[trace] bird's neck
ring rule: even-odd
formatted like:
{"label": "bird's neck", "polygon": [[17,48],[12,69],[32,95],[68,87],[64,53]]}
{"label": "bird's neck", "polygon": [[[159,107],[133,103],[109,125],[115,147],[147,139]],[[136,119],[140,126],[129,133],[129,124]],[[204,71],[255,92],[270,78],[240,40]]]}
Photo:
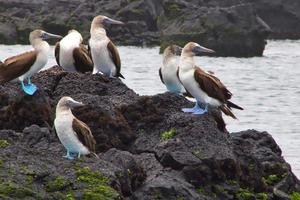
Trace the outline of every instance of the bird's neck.
{"label": "bird's neck", "polygon": [[92,26],[90,32],[92,40],[93,39],[103,39],[107,37],[106,35],[106,31],[103,27],[99,27],[98,25],[98,27]]}
{"label": "bird's neck", "polygon": [[31,44],[36,51],[43,53],[48,54],[49,50],[50,52],[50,47],[48,43],[47,42],[40,39],[35,39],[37,40],[33,40],[31,43]]}
{"label": "bird's neck", "polygon": [[57,106],[56,111],[56,117],[67,115],[73,115],[71,109],[69,107],[65,106]]}
{"label": "bird's neck", "polygon": [[167,55],[169,56],[164,56],[163,61],[163,66],[167,67],[172,66],[178,66],[177,60],[176,56],[172,55]]}
{"label": "bird's neck", "polygon": [[179,70],[182,71],[188,71],[194,68],[195,64],[194,63],[194,57],[192,56],[185,55],[181,55],[179,65]]}

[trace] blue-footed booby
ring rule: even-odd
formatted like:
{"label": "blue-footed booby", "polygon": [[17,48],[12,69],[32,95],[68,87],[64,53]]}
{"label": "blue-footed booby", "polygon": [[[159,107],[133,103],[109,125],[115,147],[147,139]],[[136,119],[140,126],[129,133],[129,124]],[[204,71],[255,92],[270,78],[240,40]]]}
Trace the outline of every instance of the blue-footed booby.
{"label": "blue-footed booby", "polygon": [[[182,112],[190,112],[196,114],[203,114],[207,112],[209,103],[212,106],[217,107],[225,114],[230,116],[235,119],[236,119],[235,115],[231,112],[231,108],[243,110],[241,107],[229,101],[232,95],[232,94],[218,78],[211,74],[207,73],[201,69],[195,66],[194,60],[194,56],[201,52],[214,53],[214,51],[210,49],[203,47],[198,44],[193,42],[189,42],[183,49],[180,59],[178,76],[181,82],[185,88],[196,100],[196,104],[194,108],[184,108]],[[206,108],[202,109],[198,104],[204,104]]]}
{"label": "blue-footed booby", "polygon": [[[49,44],[44,40],[52,38],[62,38],[61,36],[48,33],[42,30],[35,30],[30,33],[29,40],[31,45],[33,46],[34,50],[18,55],[8,58],[0,66],[0,84],[3,84],[9,81],[13,80],[17,78],[21,81],[22,88],[24,92],[32,96],[38,88],[33,84],[32,84],[30,79],[32,75],[36,73],[42,69],[46,64],[48,60],[48,54],[50,50]],[[27,80],[27,84],[23,83],[26,78]]]}
{"label": "blue-footed booby", "polygon": [[176,56],[180,56],[181,54],[182,48],[176,45],[170,45],[164,50],[163,57],[163,64],[161,68],[159,70],[159,75],[162,82],[166,87],[168,91],[172,92],[173,93],[180,94],[185,93],[185,89],[184,88],[180,82],[177,75],[177,72],[179,64],[178,60]]}
{"label": "blue-footed booby", "polygon": [[92,73],[93,69],[93,63],[87,48],[82,42],[83,42],[83,40],[82,36],[78,31],[74,30],[70,30],[66,36],[60,41],[56,43],[55,50],[55,56],[57,64],[63,68],[64,70],[72,72],[79,72],[83,73],[91,71]]}
{"label": "blue-footed booby", "polygon": [[116,47],[112,42],[106,35],[105,25],[110,24],[116,24],[123,25],[124,23],[120,21],[114,20],[105,16],[100,15],[93,18],[90,31],[91,37],[89,41],[89,45],[93,62],[94,63],[93,74],[100,73],[110,77],[119,77],[124,78],[120,71],[121,69],[121,62],[120,58],[119,53]]}
{"label": "blue-footed booby", "polygon": [[56,110],[56,117],[54,123],[55,129],[59,139],[67,151],[67,155],[63,157],[70,159],[74,159],[73,154],[77,154],[78,159],[82,155],[92,154],[96,156],[95,151],[95,146],[96,142],[93,136],[89,127],[83,122],[77,119],[72,113],[71,109],[77,107],[85,105],[80,102],[76,101],[70,97],[65,96],[60,99],[57,105]]}

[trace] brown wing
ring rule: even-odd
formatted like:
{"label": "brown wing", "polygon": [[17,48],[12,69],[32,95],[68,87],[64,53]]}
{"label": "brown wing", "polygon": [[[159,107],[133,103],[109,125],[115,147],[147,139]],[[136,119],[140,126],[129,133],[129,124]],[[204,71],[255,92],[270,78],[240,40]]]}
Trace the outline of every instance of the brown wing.
{"label": "brown wing", "polygon": [[194,77],[195,79],[198,83],[201,89],[209,96],[213,98],[217,99],[223,103],[226,103],[228,99],[230,99],[232,95],[231,93],[218,78],[212,75],[205,72],[199,68],[196,68],[194,73]]}
{"label": "brown wing", "polygon": [[34,63],[36,59],[37,55],[37,52],[35,51],[31,51],[15,56],[11,57],[5,60],[3,64],[0,67],[0,84],[2,84],[17,78],[27,72]]}
{"label": "brown wing", "polygon": [[85,46],[86,45],[80,44],[80,47],[74,49],[73,51],[74,65],[77,71],[84,73],[87,72],[92,72],[93,70],[93,63],[88,50]]}
{"label": "brown wing", "polygon": [[96,142],[92,134],[90,129],[85,123],[81,121],[74,117],[72,125],[74,131],[75,131],[80,142],[90,150],[88,151],[95,153],[95,146]]}
{"label": "brown wing", "polygon": [[164,84],[163,77],[162,76],[161,67],[159,70],[159,74],[161,82]]}
{"label": "brown wing", "polygon": [[60,48],[60,44],[58,41],[55,46],[55,56],[57,64],[60,66],[59,57]]}
{"label": "brown wing", "polygon": [[117,77],[121,77],[124,78],[120,71],[121,69],[121,62],[119,54],[117,49],[115,45],[110,41],[107,46],[108,49],[110,53],[110,55],[116,67],[116,71],[117,71],[116,75]]}

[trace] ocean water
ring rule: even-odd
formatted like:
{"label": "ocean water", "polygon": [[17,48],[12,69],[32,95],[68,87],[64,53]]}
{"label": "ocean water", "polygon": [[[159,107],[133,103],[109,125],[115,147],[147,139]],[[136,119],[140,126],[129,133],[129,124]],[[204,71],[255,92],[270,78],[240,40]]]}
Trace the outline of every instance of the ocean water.
{"label": "ocean water", "polygon": [[[243,107],[245,111],[233,110],[239,120],[233,120],[226,116],[227,127],[230,132],[234,132],[249,129],[256,129],[260,131],[267,131],[272,134],[276,141],[282,149],[284,158],[290,163],[295,174],[300,178],[300,158],[299,154],[300,148],[300,47],[300,41],[281,40],[279,41],[268,41],[263,57],[245,58],[239,58],[227,57],[229,58],[197,57],[196,60],[197,64],[204,69],[213,71],[233,93],[232,101]],[[158,70],[162,62],[162,57],[158,53],[159,48],[119,47],[120,54],[122,62],[122,73],[126,78],[124,81],[127,85],[141,95],[151,95],[165,92],[167,90],[160,81],[158,74]],[[8,57],[32,49],[27,45],[0,45],[0,59],[3,60]],[[49,57],[49,61],[46,67],[50,67],[56,64],[53,53]]]}

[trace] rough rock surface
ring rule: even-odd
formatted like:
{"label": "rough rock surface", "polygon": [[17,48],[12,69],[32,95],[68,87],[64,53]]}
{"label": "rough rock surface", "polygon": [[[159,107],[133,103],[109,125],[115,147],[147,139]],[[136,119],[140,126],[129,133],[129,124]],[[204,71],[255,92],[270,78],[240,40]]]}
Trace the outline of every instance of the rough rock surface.
{"label": "rough rock surface", "polygon": [[[95,15],[103,14],[126,22],[126,26],[114,26],[108,27],[108,34],[113,40],[119,44],[128,45],[159,45],[163,48],[170,43],[175,43],[182,45],[190,41],[194,41],[215,49],[218,56],[237,56],[241,57],[258,56],[262,55],[265,44],[265,40],[270,32],[270,27],[262,20],[266,19],[270,24],[275,26],[274,30],[279,30],[281,34],[283,27],[290,27],[285,32],[299,34],[297,26],[297,14],[293,15],[294,11],[299,7],[297,3],[293,3],[297,7],[287,6],[284,10],[280,8],[281,3],[258,3],[254,6],[251,1],[243,0],[212,0],[208,1],[188,0],[179,0],[175,1],[167,0],[116,0],[112,1],[104,0],[100,1],[96,0],[74,0],[71,2],[67,0],[45,0],[41,1],[35,0],[0,0],[0,43],[11,44],[21,43],[28,44],[28,35],[31,30],[38,28],[42,28],[50,32],[62,34],[66,34],[69,29],[77,29],[83,34],[85,39],[89,38],[90,23]],[[280,20],[273,20],[272,14],[277,8],[280,10],[280,16],[277,16]],[[286,20],[293,20],[281,26],[279,23]],[[269,5],[273,8],[270,12],[265,12]],[[292,2],[296,2],[298,0],[288,0]]]}
{"label": "rough rock surface", "polygon": [[[180,108],[192,104],[180,96],[168,93],[151,96],[139,96],[117,79],[109,79],[100,75],[67,73],[55,67],[35,75],[33,80],[39,88],[39,92],[30,98],[21,92],[17,83],[8,83],[0,87],[1,96],[0,129],[0,199],[114,199],[151,200],[155,199],[176,200],[243,199],[289,199],[289,195],[297,195],[300,190],[299,180],[294,176],[289,165],[283,158],[279,147],[268,133],[251,130],[234,133],[219,131],[215,116],[219,112],[211,112],[202,116],[196,116],[180,112]],[[97,152],[99,159],[87,156],[72,161],[64,159],[65,150],[58,140],[52,127],[56,103],[63,95],[68,95],[79,101],[83,101],[86,105],[73,111],[76,116],[89,125],[97,141]]]}

